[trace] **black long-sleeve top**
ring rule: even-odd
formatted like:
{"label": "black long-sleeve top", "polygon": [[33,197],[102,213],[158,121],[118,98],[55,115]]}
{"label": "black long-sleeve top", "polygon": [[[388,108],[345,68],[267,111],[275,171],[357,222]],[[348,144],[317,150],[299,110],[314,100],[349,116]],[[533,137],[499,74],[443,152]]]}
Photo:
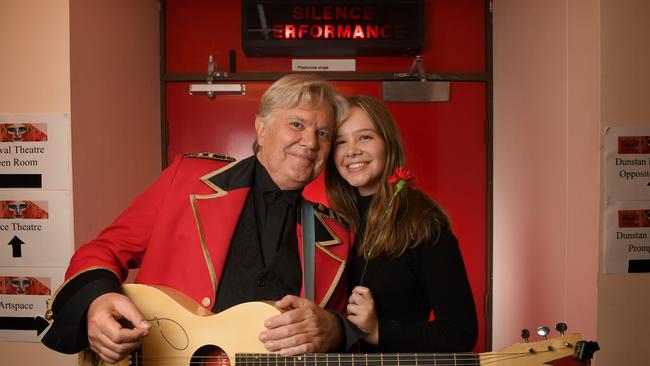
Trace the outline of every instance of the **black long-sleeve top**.
{"label": "black long-sleeve top", "polygon": [[[474,302],[457,239],[448,227],[436,228],[432,237],[437,238],[440,230],[438,242],[431,240],[408,250],[401,256],[392,258],[382,256],[370,259],[366,271],[363,285],[372,290],[379,321],[379,343],[377,347],[367,344],[362,344],[362,350],[367,351],[396,352],[457,352],[470,351],[476,342],[478,330],[476,312]],[[365,263],[365,258],[357,256],[352,259],[350,289],[359,284]],[[361,197],[359,203],[360,215],[364,222],[370,197]],[[429,321],[431,312],[435,314],[435,320]]]}

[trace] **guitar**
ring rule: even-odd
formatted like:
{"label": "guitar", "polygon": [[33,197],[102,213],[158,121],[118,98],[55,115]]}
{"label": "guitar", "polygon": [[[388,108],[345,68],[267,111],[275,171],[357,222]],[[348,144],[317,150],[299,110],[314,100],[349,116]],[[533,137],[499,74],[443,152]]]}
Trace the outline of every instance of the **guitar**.
{"label": "guitar", "polygon": [[132,284],[122,286],[124,294],[132,300],[152,326],[148,334],[143,340],[141,348],[123,360],[115,364],[106,363],[89,349],[79,354],[79,366],[145,366],[168,365],[271,366],[470,366],[528,366],[543,365],[552,362],[556,365],[587,365],[591,355],[581,361],[575,361],[573,356],[583,353],[586,342],[580,340],[580,334],[573,334],[536,342],[515,344],[498,352],[472,353],[458,353],[342,354],[326,353],[284,357],[268,352],[258,339],[258,335],[263,329],[264,320],[281,312],[267,302],[250,302],[237,305],[217,314],[213,314],[179,291],[171,288]]}

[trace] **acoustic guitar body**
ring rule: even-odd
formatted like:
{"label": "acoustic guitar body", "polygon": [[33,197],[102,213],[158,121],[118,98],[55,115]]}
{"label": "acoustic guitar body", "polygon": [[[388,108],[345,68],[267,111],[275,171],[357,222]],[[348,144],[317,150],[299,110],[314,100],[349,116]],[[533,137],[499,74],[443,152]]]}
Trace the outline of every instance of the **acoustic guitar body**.
{"label": "acoustic guitar body", "polygon": [[217,314],[212,313],[179,291],[168,287],[128,284],[122,286],[123,291],[137,306],[146,320],[150,322],[152,326],[148,335],[144,338],[141,349],[134,354],[115,364],[104,362],[90,350],[79,353],[79,366],[140,366],[163,364],[172,365],[218,365],[222,366],[235,365],[234,356],[238,353],[263,353],[268,352],[264,346],[258,339],[259,333],[264,330],[263,321],[281,312],[267,302],[252,302],[240,304]]}

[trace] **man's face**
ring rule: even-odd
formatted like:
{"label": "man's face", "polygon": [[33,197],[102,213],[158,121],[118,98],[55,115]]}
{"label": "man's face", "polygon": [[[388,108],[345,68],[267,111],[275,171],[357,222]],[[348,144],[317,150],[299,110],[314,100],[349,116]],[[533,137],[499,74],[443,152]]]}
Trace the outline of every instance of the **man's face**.
{"label": "man's face", "polygon": [[265,124],[259,117],[255,122],[257,139],[261,148],[257,155],[260,162],[268,171],[272,179],[281,189],[286,190],[300,189],[316,178],[323,168],[330,149],[334,128],[330,106],[324,103],[318,105],[302,103],[293,108],[277,110]]}

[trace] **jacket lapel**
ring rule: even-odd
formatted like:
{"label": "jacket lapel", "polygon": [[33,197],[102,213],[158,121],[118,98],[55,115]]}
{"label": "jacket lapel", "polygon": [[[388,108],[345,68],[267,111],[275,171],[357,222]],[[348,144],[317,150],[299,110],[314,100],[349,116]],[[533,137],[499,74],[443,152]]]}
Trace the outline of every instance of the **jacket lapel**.
{"label": "jacket lapel", "polygon": [[[201,181],[212,189],[215,193],[191,195],[190,198],[199,234],[204,256],[212,277],[214,299],[231,241],[253,181],[255,165],[255,158],[251,157],[243,160],[231,163],[202,177]],[[342,242],[328,224],[328,220],[335,220],[330,210],[321,205],[314,204],[313,216],[315,231],[315,302],[324,308],[340,281],[347,259],[335,253],[336,247]],[[298,238],[301,267],[303,262],[302,243],[302,226],[298,223],[296,233]],[[300,295],[304,295],[304,283]]]}
{"label": "jacket lapel", "polygon": [[249,158],[244,160],[231,163],[202,177],[201,181],[212,189],[215,193],[190,195],[190,199],[205,260],[211,275],[213,289],[213,299],[216,295],[216,292],[231,241],[252,182],[254,163],[254,159]]}

